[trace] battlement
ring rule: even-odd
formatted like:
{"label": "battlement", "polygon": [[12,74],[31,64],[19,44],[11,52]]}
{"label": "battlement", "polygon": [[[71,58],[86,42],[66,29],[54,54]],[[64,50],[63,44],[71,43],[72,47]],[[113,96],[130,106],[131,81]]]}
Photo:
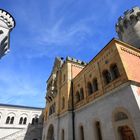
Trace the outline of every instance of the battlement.
{"label": "battlement", "polygon": [[131,25],[131,26],[138,21],[140,21],[140,8],[139,7],[135,7],[130,10],[125,11],[123,16],[120,16],[118,19],[118,21],[116,25],[116,31],[117,33],[124,32],[125,28],[126,30],[128,26]]}
{"label": "battlement", "polygon": [[11,29],[15,27],[15,20],[14,19],[7,11],[0,9],[0,20],[2,20],[7,26],[7,27]]}
{"label": "battlement", "polygon": [[84,65],[84,66],[88,64],[83,61],[73,58],[69,56],[67,56],[66,59],[66,61],[69,61],[80,64],[80,65]]}
{"label": "battlement", "polygon": [[116,24],[116,32],[118,33],[119,39],[125,42],[138,48],[140,48],[140,9],[139,7],[135,7],[130,10],[125,11],[123,16],[122,16],[118,18],[118,22]]}

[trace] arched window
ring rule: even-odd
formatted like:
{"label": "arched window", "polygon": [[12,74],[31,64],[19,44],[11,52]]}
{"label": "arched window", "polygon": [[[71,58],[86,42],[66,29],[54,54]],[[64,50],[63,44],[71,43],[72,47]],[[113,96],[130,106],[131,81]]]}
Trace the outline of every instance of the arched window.
{"label": "arched window", "polygon": [[125,113],[121,112],[117,112],[115,115],[115,121],[120,121],[128,119],[128,117]]}
{"label": "arched window", "polygon": [[103,76],[105,84],[107,84],[111,82],[111,76],[108,70],[104,70],[106,71],[103,71]]}
{"label": "arched window", "polygon": [[133,15],[131,15],[130,17],[131,25],[135,20],[136,22],[136,17]]}
{"label": "arched window", "polygon": [[37,123],[38,125],[39,119],[40,118],[35,118],[36,125]]}
{"label": "arched window", "polygon": [[50,105],[49,111],[49,115],[53,114],[52,113],[52,107]]}
{"label": "arched window", "polygon": [[111,71],[111,75],[113,80],[119,77],[120,75],[118,68],[116,64],[112,65],[111,65],[110,69]]}
{"label": "arched window", "polygon": [[10,116],[8,116],[6,120],[6,124],[9,124],[10,122]]}
{"label": "arched window", "polygon": [[23,122],[23,117],[21,117],[19,121],[19,124],[22,124]]}
{"label": "arched window", "polygon": [[34,117],[33,119],[32,117],[32,125],[34,125],[35,121]]}
{"label": "arched window", "polygon": [[55,113],[56,104],[55,103],[51,106],[53,106],[53,113]]}
{"label": "arched window", "polygon": [[87,85],[88,91],[88,95],[91,95],[93,91],[92,90],[92,85],[89,81]]}
{"label": "arched window", "polygon": [[84,98],[84,92],[82,87],[80,90],[80,100],[83,100]]}
{"label": "arched window", "polygon": [[96,78],[94,79],[93,80],[93,92],[96,92],[98,89],[98,83]]}
{"label": "arched window", "polygon": [[65,98],[63,96],[62,101],[62,109],[66,108],[65,107]]}
{"label": "arched window", "polygon": [[0,111],[0,121],[2,117],[2,113]]}
{"label": "arched window", "polygon": [[102,140],[102,136],[101,131],[100,122],[98,120],[96,123],[95,121],[96,132],[97,136],[97,140]]}
{"label": "arched window", "polygon": [[51,105],[49,109],[49,115],[53,114],[54,113],[55,113],[56,104],[55,103]]}
{"label": "arched window", "polygon": [[10,124],[13,124],[14,122],[14,117],[12,117],[10,121]]}
{"label": "arched window", "polygon": [[127,28],[128,26],[128,21],[126,20],[124,20],[124,27]]}
{"label": "arched window", "polygon": [[27,120],[26,116],[23,121],[23,124],[26,124]]}
{"label": "arched window", "polygon": [[83,126],[80,126],[80,140],[84,140],[84,130]]}
{"label": "arched window", "polygon": [[55,139],[54,136],[54,128],[52,124],[49,126],[49,128],[47,134],[47,140],[54,140]]}
{"label": "arched window", "polygon": [[61,140],[65,140],[64,128],[63,130],[62,128],[62,131]]}
{"label": "arched window", "polygon": [[76,93],[76,103],[80,101],[80,94],[78,90]]}
{"label": "arched window", "polygon": [[0,30],[0,34],[3,34],[3,32],[4,31]]}

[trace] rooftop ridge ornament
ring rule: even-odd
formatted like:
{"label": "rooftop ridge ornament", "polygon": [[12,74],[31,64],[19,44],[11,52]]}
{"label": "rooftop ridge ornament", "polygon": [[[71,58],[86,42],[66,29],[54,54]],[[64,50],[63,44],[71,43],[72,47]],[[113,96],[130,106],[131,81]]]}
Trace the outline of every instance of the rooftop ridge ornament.
{"label": "rooftop ridge ornament", "polygon": [[2,9],[0,9],[0,58],[9,52],[9,47],[10,37],[10,33],[15,26],[15,21],[11,14],[6,11]]}

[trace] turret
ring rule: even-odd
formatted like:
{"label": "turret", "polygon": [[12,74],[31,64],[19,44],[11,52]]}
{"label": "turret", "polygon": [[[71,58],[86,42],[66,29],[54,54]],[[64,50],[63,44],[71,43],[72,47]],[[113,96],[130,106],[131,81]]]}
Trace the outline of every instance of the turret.
{"label": "turret", "polygon": [[15,21],[13,17],[7,12],[1,9],[0,10],[0,58],[8,52],[9,52],[9,38],[11,30],[15,27]]}
{"label": "turret", "polygon": [[118,34],[120,40],[122,40],[122,41],[134,46],[137,48],[140,48],[140,9],[139,7],[135,7],[130,10],[125,11],[123,16],[119,17],[118,20],[117,24],[116,25],[116,31]]}

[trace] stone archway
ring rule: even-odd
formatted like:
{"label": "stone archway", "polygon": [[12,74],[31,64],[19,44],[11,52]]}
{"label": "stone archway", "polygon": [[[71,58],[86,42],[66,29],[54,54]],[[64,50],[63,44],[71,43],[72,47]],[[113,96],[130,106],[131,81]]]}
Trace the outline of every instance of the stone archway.
{"label": "stone archway", "polygon": [[132,130],[126,125],[124,126],[122,126],[118,127],[118,131],[120,138],[120,140],[135,140],[134,134]]}
{"label": "stone archway", "polygon": [[133,121],[132,121],[130,113],[125,109],[123,108],[117,108],[113,113],[113,123],[116,140],[136,140],[137,138],[133,124]]}
{"label": "stone archway", "polygon": [[49,127],[47,135],[47,139],[45,140],[55,140],[54,137],[54,128],[52,124],[49,126]]}

